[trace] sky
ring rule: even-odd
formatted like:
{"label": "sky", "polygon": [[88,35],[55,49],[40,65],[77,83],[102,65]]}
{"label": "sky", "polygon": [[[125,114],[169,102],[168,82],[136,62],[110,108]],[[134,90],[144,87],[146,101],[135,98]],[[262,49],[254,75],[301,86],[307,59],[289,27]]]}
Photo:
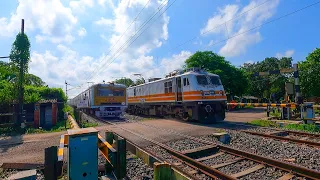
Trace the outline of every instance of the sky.
{"label": "sky", "polygon": [[162,77],[173,70],[181,68],[185,60],[197,51],[212,51],[224,57],[235,66],[260,61],[267,57],[292,57],[294,62],[303,61],[307,55],[320,45],[320,22],[320,5],[319,0],[228,0],[221,1],[205,0],[196,1],[192,0],[70,0],[12,0],[8,1],[0,1],[0,56],[8,56],[15,37],[21,28],[21,19],[25,19],[25,32],[28,36],[31,43],[31,61],[29,65],[29,72],[38,76],[51,87],[64,87],[65,80],[70,84],[68,93],[69,97],[73,97],[89,86],[87,82],[101,83],[104,79],[107,82],[123,77],[138,78],[132,74],[140,74],[146,79],[154,77]]}

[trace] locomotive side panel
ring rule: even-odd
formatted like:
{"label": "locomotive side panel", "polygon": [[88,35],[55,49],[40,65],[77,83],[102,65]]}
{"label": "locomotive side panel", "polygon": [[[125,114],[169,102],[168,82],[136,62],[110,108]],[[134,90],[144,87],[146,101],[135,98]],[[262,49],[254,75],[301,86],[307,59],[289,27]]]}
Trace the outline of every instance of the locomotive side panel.
{"label": "locomotive side panel", "polygon": [[225,110],[224,112],[226,98],[223,87],[219,78],[219,76],[207,73],[191,72],[172,77],[167,78],[137,86],[128,88],[128,112],[134,114],[157,115],[169,115],[181,118],[185,120],[197,120],[203,122],[212,122],[224,120],[225,116]]}

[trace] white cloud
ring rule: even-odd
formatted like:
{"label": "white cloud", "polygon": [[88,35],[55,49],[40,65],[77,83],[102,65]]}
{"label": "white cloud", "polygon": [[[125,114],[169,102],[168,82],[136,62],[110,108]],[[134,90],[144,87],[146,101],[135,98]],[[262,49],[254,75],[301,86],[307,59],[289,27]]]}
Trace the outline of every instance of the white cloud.
{"label": "white cloud", "polygon": [[82,37],[86,36],[87,32],[85,28],[81,28],[78,30],[78,34],[81,38]]}
{"label": "white cloud", "polygon": [[265,22],[273,16],[277,7],[279,3],[279,0],[272,0],[266,3],[262,0],[252,0],[250,3],[242,8],[238,4],[228,5],[222,8],[218,8],[218,13],[214,14],[214,16],[208,19],[205,27],[200,30],[200,35],[217,35],[216,38],[220,37],[221,34],[225,36],[226,42],[220,50],[219,53],[224,56],[229,57],[237,56],[245,53],[248,47],[257,43],[262,39],[261,35],[258,28],[254,31],[248,31],[248,30]]}
{"label": "white cloud", "polygon": [[73,0],[75,1],[70,1],[70,3],[69,4],[73,11],[81,13],[85,11],[86,7],[88,7],[92,8],[94,5],[94,0]]}
{"label": "white cloud", "polygon": [[69,42],[73,40],[72,36],[72,32],[74,27],[77,22],[77,18],[73,15],[71,9],[65,6],[58,0],[39,0],[35,4],[33,0],[19,0],[19,4],[15,12],[11,15],[10,19],[4,18],[0,18],[0,36],[12,36],[17,33],[20,29],[21,19],[24,18],[25,20],[25,32],[30,32],[38,30],[40,33],[38,36],[37,41],[42,40],[48,40],[52,42],[58,43],[63,42]]}
{"label": "white cloud", "polygon": [[295,51],[293,50],[288,50],[283,53],[276,53],[276,57],[278,58],[287,57],[292,57]]}
{"label": "white cloud", "polygon": [[[218,8],[218,13],[212,17],[208,19],[207,23],[205,28],[201,29],[201,35],[214,33],[229,32],[227,31],[226,30],[226,25],[222,24],[222,23],[227,21],[234,17],[237,13],[239,8],[237,5],[228,5],[223,8]],[[227,29],[230,30],[228,29],[232,30],[233,26],[233,21],[229,21],[231,22],[227,23]]]}
{"label": "white cloud", "polygon": [[177,69],[181,69],[184,64],[186,59],[190,57],[192,54],[191,52],[187,51],[181,51],[180,54],[173,55],[173,56],[169,58],[165,58],[161,61],[161,65],[162,67],[160,68],[161,72],[166,74],[173,71],[173,70]]}
{"label": "white cloud", "polygon": [[101,16],[100,20],[98,20],[94,22],[95,24],[107,27],[112,26],[114,24],[114,20],[112,19],[106,19],[102,17]]}
{"label": "white cloud", "polygon": [[112,8],[110,9],[114,9],[115,7],[114,2],[113,4],[112,0],[98,0],[98,4],[103,7],[105,7],[105,4],[108,4],[106,5]]}

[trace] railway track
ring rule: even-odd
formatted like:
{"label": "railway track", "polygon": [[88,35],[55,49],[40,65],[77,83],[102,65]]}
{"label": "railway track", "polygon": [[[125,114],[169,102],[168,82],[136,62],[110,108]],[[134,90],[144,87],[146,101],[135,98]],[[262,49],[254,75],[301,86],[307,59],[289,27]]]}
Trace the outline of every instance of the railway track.
{"label": "railway track", "polygon": [[320,179],[320,172],[303,167],[254,154],[239,150],[223,145],[219,145],[207,140],[202,139],[179,133],[173,131],[152,126],[139,122],[139,124],[151,127],[177,135],[201,144],[200,148],[184,151],[178,151],[164,144],[152,140],[145,137],[140,134],[119,126],[109,121],[98,119],[96,121],[102,121],[116,126],[123,130],[153,143],[154,145],[146,148],[150,153],[169,162],[174,166],[183,170],[195,179],[256,179],[257,177],[269,175],[269,179],[277,179],[281,180],[292,179]]}

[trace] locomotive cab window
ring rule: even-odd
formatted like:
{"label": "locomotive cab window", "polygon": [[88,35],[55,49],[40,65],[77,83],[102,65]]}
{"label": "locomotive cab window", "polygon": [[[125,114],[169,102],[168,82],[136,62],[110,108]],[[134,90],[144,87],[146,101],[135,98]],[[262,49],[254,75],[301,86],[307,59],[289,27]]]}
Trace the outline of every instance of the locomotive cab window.
{"label": "locomotive cab window", "polygon": [[99,90],[98,88],[98,96],[113,96],[113,91],[109,89],[104,89],[100,88]]}
{"label": "locomotive cab window", "polygon": [[189,82],[188,78],[183,78],[183,82],[184,86],[186,86],[190,85]]}
{"label": "locomotive cab window", "polygon": [[169,82],[165,82],[164,85],[165,89],[165,93],[169,93],[172,92],[172,81],[167,81]]}
{"label": "locomotive cab window", "polygon": [[206,76],[204,75],[198,75],[196,76],[198,84],[201,85],[208,85],[208,81]]}
{"label": "locomotive cab window", "polygon": [[210,78],[210,83],[213,85],[221,85],[221,82],[218,76],[209,76]]}

